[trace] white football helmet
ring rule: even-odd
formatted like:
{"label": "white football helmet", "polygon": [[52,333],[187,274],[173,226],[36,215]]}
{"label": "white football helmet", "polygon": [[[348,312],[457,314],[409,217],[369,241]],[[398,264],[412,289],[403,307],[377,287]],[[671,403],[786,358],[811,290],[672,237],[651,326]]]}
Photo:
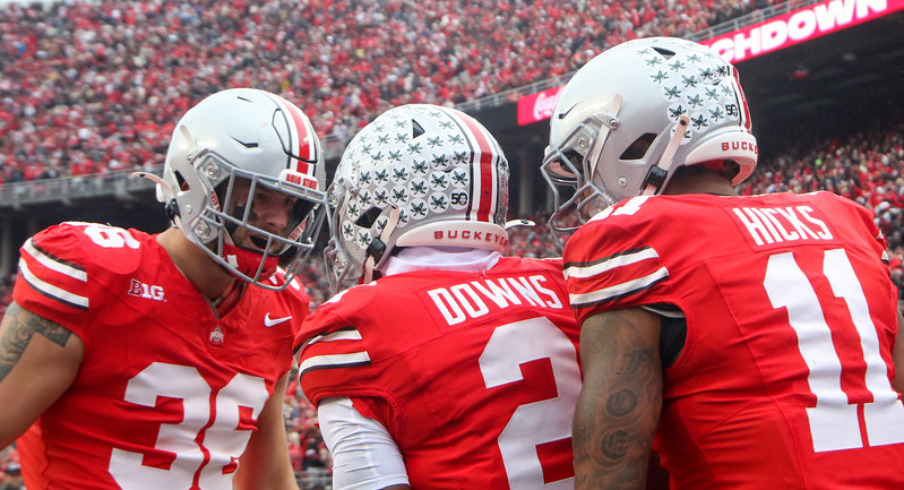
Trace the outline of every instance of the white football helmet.
{"label": "white football helmet", "polygon": [[330,242],[325,253],[327,266],[334,291],[363,275],[367,282],[371,270],[382,266],[395,247],[418,246],[442,246],[484,248],[502,251],[509,239],[504,227],[508,201],[508,163],[498,143],[485,127],[469,116],[457,110],[429,104],[412,104],[389,109],[360,131],[347,146],[328,191],[329,202],[332,216]]}
{"label": "white football helmet", "polygon": [[[190,241],[198,245],[222,266],[238,278],[268,289],[283,290],[298,273],[302,261],[312,249],[326,211],[326,198],[323,190],[325,173],[319,141],[307,116],[296,106],[280,96],[258,89],[241,88],[224,90],[207,97],[187,112],[176,126],[166,157],[162,181],[158,178],[157,196],[166,206],[169,217]],[[274,194],[290,209],[287,225],[281,231],[254,225],[256,212],[253,208],[260,193]],[[232,239],[239,228],[250,235],[255,249],[240,246]],[[284,277],[279,281],[274,274],[280,261],[284,267]]]}
{"label": "white football helmet", "polygon": [[[550,219],[550,225],[556,232],[567,233],[577,227],[564,224],[572,216],[565,210],[576,209],[581,224],[600,211],[621,200],[643,194],[654,195],[662,192],[677,169],[684,165],[703,164],[728,173],[734,186],[752,174],[757,160],[757,143],[752,133],[747,104],[734,67],[708,48],[690,41],[675,38],[653,37],[625,42],[598,55],[578,71],[562,90],[551,118],[549,142],[541,169],[554,194],[557,208]],[[559,186],[567,186],[572,195],[561,196]]]}

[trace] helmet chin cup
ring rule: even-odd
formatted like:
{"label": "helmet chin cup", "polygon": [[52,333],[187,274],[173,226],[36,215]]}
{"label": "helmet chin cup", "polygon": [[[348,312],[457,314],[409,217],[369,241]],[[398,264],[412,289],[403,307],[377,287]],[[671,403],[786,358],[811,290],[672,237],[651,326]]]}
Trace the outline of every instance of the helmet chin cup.
{"label": "helmet chin cup", "polygon": [[264,252],[250,250],[230,244],[223,244],[223,256],[227,264],[230,264],[230,272],[239,278],[248,282],[255,283],[266,281],[270,279],[276,271],[278,266],[278,256]]}

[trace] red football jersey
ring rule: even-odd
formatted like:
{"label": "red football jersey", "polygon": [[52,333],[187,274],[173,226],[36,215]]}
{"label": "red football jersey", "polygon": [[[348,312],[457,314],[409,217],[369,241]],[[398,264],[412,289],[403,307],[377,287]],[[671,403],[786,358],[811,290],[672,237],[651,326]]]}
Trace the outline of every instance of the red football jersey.
{"label": "red football jersey", "polygon": [[820,192],[806,195],[778,194],[749,197],[697,195],[642,197],[621,202],[581,228],[566,244],[564,263],[571,303],[580,321],[599,312],[640,305],[667,304],[679,306],[686,316],[687,336],[683,352],[666,372],[662,415],[655,445],[672,477],[672,488],[829,489],[904,489],[904,407],[890,382],[894,375],[891,352],[897,335],[896,314],[897,293],[885,264],[885,243],[868,210],[836,195]]}
{"label": "red football jersey", "polygon": [[233,473],[276,381],[291,368],[293,339],[309,309],[307,297],[297,283],[280,293],[249,286],[240,302],[222,318],[175,266],[153,235],[89,223],[64,223],[37,234],[23,245],[13,299],[22,307],[68,328],[84,342],[84,359],[73,384],[18,441],[24,478],[29,489],[72,488],[113,489],[231,489]]}
{"label": "red football jersey", "polygon": [[581,381],[577,354],[579,332],[568,304],[559,260],[502,258],[494,268],[478,274],[446,271],[418,271],[384,277],[372,284],[357,286],[321,306],[307,321],[299,338],[302,348],[299,368],[303,391],[315,404],[328,397],[352,397],[358,410],[384,424],[400,448],[412,488],[454,489],[465,488],[523,489],[540,488],[548,481],[552,488],[573,488],[571,424]]}

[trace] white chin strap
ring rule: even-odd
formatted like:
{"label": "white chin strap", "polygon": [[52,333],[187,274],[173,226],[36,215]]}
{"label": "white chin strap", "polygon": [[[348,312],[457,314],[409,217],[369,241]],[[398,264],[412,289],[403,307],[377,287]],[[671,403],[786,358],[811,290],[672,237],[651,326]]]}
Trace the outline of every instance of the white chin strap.
{"label": "white chin strap", "polygon": [[510,229],[523,226],[529,227],[533,227],[537,224],[533,221],[525,218],[514,219],[506,222],[504,228],[506,231]]}
{"label": "white chin strap", "polygon": [[618,126],[618,117],[623,100],[621,93],[616,93],[613,97],[608,112],[602,116],[606,118],[600,125],[597,135],[594,139],[593,146],[587,153],[589,167],[589,171],[586,175],[588,180],[594,175],[596,175],[596,169],[599,162],[599,156],[602,152],[602,149],[612,130]]}
{"label": "white chin strap", "polygon": [[[142,171],[137,171],[130,174],[131,177],[145,178],[155,183],[158,187],[157,192],[159,201],[165,204],[175,199],[175,193],[171,186],[164,180],[160,177],[151,173]],[[181,219],[178,214],[174,214],[172,218],[175,226],[181,229]]]}
{"label": "white chin strap", "polygon": [[[382,237],[391,235],[398,223],[400,214],[400,209],[396,206],[392,206],[389,220],[386,226],[378,236],[374,237],[373,241],[379,241]],[[375,263],[374,255],[368,254],[363,267],[363,283],[367,284],[371,282],[373,278],[373,270]],[[385,250],[384,254],[389,252],[389,250]]]}
{"label": "white chin strap", "polygon": [[[683,138],[689,124],[689,117],[686,115],[681,115],[676,123],[674,132],[666,148],[656,166],[665,172],[666,178],[672,164],[672,160]],[[646,196],[650,196],[654,195],[666,185],[665,180],[658,186],[651,183],[647,183],[641,195]]]}

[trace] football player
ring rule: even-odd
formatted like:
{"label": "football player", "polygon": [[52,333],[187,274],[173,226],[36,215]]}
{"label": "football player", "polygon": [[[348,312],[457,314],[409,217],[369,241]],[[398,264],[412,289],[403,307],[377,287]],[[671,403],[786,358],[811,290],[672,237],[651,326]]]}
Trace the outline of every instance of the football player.
{"label": "football player", "polygon": [[[778,488],[904,488],[904,407],[900,399],[901,379],[893,379],[895,362],[903,360],[898,335],[897,292],[890,279],[884,240],[867,208],[828,192],[737,196],[734,186],[752,174],[757,161],[757,143],[736,69],[709,49],[690,41],[668,38],[650,38],[626,42],[600,54],[581,68],[563,89],[551,119],[549,145],[542,168],[561,205],[552,218],[560,226],[566,209],[573,209],[584,223],[566,242],[563,259],[570,300],[581,326],[581,358],[585,379],[574,422],[577,488],[642,488],[651,444],[671,475],[671,489]],[[563,184],[572,186],[573,195],[560,195]]]}
{"label": "football player", "polygon": [[296,276],[325,214],[324,169],[318,139],[303,111],[283,98],[265,91],[241,88],[214,93],[189,110],[177,124],[167,153],[162,177],[150,176],[174,226],[157,235],[93,223],[67,222],[39,232],[22,246],[13,303],[3,319],[0,346],[0,435],[3,448],[16,438],[27,488],[166,489],[298,488],[287,455],[282,403],[292,359],[293,339],[309,309],[308,299]]}
{"label": "football player", "polygon": [[500,489],[573,488],[571,420],[580,385],[577,348],[578,330],[568,305],[559,261],[500,257],[509,240],[504,224],[507,208],[509,167],[501,148],[485,127],[463,112],[440,106],[417,104],[398,107],[385,112],[356,135],[345,151],[328,192],[333,219],[327,262],[338,285],[361,278],[361,282],[321,305],[307,321],[299,338],[301,386],[318,410],[320,426],[333,459],[334,488],[378,489],[385,488],[489,488]]}

